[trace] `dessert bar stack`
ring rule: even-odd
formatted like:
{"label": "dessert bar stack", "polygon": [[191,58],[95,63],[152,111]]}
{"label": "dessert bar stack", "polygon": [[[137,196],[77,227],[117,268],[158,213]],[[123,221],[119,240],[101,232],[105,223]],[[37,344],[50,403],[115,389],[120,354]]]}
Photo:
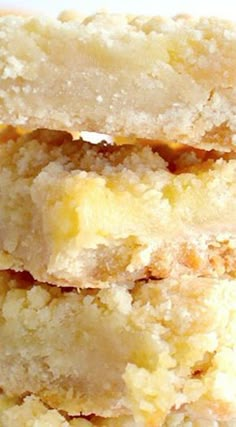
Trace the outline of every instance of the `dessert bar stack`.
{"label": "dessert bar stack", "polygon": [[[99,13],[90,17],[66,14],[55,20],[40,17],[4,16],[0,18],[0,205],[0,421],[3,427],[232,427],[236,424],[236,79],[236,25],[219,19],[180,16],[173,19],[127,16]],[[78,133],[85,131],[106,133],[110,138],[97,144],[85,141]]]}

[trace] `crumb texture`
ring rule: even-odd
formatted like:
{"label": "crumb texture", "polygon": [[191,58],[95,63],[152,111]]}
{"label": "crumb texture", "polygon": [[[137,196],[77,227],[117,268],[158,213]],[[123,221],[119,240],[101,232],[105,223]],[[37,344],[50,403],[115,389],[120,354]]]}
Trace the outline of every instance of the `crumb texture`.
{"label": "crumb texture", "polygon": [[[33,395],[27,397],[20,403],[8,398],[3,393],[0,397],[0,421],[2,427],[147,427],[143,423],[137,422],[131,417],[126,416],[122,416],[114,418],[99,418],[95,416],[89,418],[89,420],[81,417],[77,418],[62,416],[58,411],[49,409],[41,402],[39,398]],[[234,427],[235,423],[234,420],[227,422],[210,421],[203,419],[192,419],[183,412],[181,412],[167,416],[167,420],[161,427]]]}
{"label": "crumb texture", "polygon": [[207,149],[217,148],[222,151],[236,150],[236,97],[235,92],[236,78],[235,74],[236,62],[236,25],[223,20],[211,18],[192,19],[188,18],[169,19],[115,15],[100,13],[86,18],[78,17],[74,21],[68,12],[62,15],[60,20],[52,20],[41,17],[31,17],[13,16],[0,18],[0,115],[3,123],[27,127],[31,129],[38,127],[58,129],[95,131],[115,135],[136,136],[151,139],[182,142]]}
{"label": "crumb texture", "polygon": [[[64,426],[64,420],[53,409],[72,415],[121,416],[132,416],[136,426],[179,425],[186,420],[206,420],[206,426],[216,425],[212,422],[229,422],[236,417],[236,369],[235,365],[236,311],[236,280],[192,278],[170,279],[139,284],[131,291],[116,286],[101,290],[68,291],[34,282],[29,277],[21,274],[2,272],[0,278],[0,340],[1,344],[0,361],[0,387],[9,399],[17,402],[27,394],[32,393],[43,402],[33,412],[36,419],[39,415],[43,418],[57,417],[57,426]],[[13,417],[26,406],[38,403],[28,397],[22,408],[17,406],[3,416]],[[190,424],[186,421],[186,426],[202,424]],[[6,421],[4,425],[14,426]],[[51,409],[47,411],[43,405]]]}
{"label": "crumb texture", "polygon": [[176,277],[181,274],[194,274],[204,276],[234,277],[236,269],[236,232],[235,228],[236,206],[236,161],[235,157],[202,159],[188,152],[176,159],[175,172],[170,170],[173,159],[168,163],[154,150],[148,146],[108,146],[104,144],[93,145],[85,142],[72,140],[71,135],[65,132],[41,130],[20,136],[14,128],[7,128],[1,133],[0,140],[0,269],[28,270],[37,280],[59,285],[72,286],[105,287],[112,283],[131,284],[137,279],[153,277],[157,278]]}

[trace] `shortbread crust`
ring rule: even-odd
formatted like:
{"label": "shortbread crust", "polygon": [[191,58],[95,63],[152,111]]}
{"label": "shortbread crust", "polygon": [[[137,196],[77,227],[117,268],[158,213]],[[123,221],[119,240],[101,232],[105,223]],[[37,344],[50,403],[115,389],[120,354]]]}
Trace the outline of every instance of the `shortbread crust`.
{"label": "shortbread crust", "polygon": [[39,17],[31,17],[13,16],[0,18],[0,116],[3,123],[26,127],[32,129],[39,127],[77,131],[93,131],[111,134],[181,142],[209,150],[213,148],[223,151],[236,150],[236,28],[235,24],[216,18],[202,18],[196,19],[181,17],[174,19],[165,19],[158,17],[138,17],[99,13],[93,16],[72,20],[69,14],[66,18],[67,22]]}

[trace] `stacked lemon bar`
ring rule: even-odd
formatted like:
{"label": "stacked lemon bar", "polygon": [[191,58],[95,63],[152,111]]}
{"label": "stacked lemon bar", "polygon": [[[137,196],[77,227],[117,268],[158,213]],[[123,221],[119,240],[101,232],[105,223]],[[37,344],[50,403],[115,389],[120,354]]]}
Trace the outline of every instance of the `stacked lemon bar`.
{"label": "stacked lemon bar", "polygon": [[[236,26],[228,22],[214,19],[193,19],[183,16],[173,19],[150,18],[100,13],[88,18],[65,14],[56,20],[37,17],[4,16],[0,18],[0,113],[2,126],[0,141],[0,387],[0,422],[3,427],[208,427],[236,425],[236,73]],[[83,130],[110,134],[114,143],[92,144],[74,135]]]}

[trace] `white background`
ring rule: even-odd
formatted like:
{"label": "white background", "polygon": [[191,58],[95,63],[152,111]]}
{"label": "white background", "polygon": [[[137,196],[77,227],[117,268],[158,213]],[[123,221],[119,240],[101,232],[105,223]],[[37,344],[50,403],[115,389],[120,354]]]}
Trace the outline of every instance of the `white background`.
{"label": "white background", "polygon": [[188,13],[194,15],[212,15],[236,20],[236,0],[185,0],[181,1],[169,0],[82,0],[27,0],[0,0],[0,8],[15,8],[21,10],[23,9],[35,11],[49,15],[55,16],[62,10],[68,9],[77,10],[83,13],[92,13],[100,9],[104,8],[109,11],[122,12],[129,12],[133,14],[151,14],[172,16],[178,13]]}

